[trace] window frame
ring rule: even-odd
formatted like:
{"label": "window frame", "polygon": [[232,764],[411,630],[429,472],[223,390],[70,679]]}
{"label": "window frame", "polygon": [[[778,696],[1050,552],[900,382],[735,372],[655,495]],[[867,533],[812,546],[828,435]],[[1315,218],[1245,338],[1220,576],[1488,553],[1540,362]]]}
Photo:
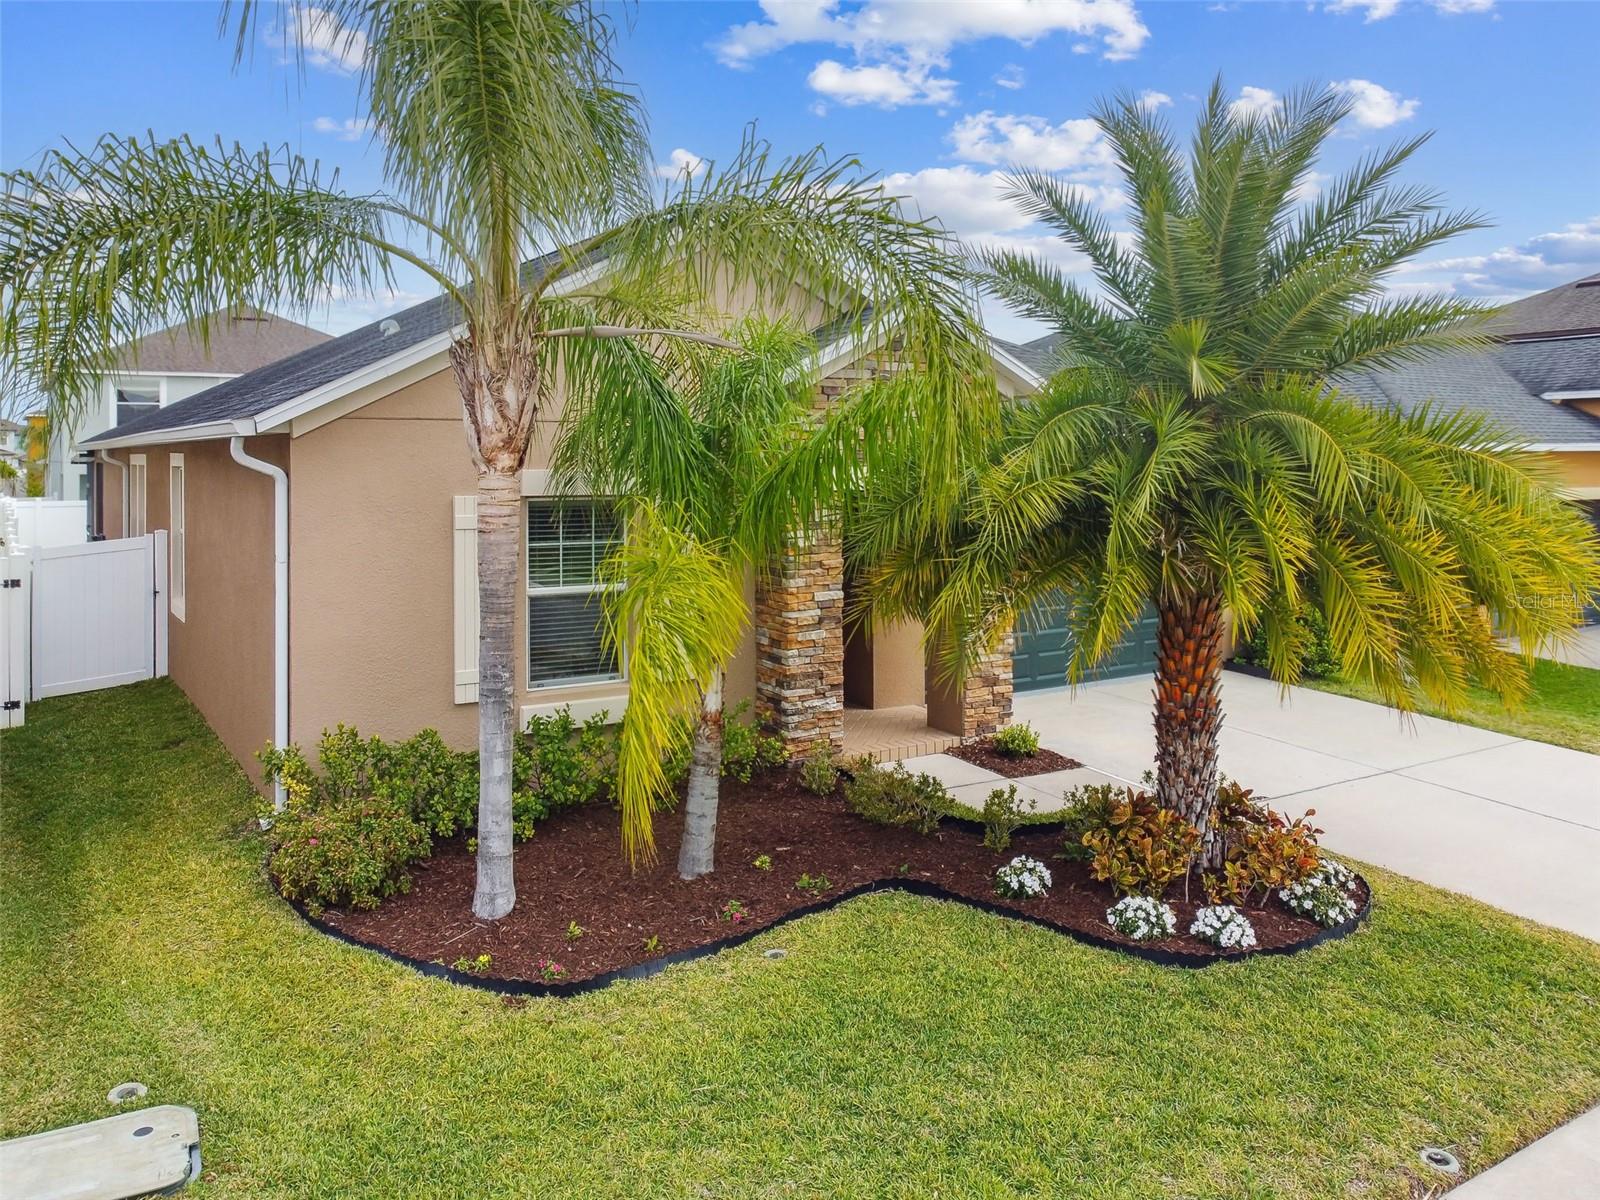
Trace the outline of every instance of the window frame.
{"label": "window frame", "polygon": [[184,457],[180,452],[169,455],[168,520],[169,546],[169,600],[171,614],[181,621],[186,621],[186,568],[187,564],[186,475]]}
{"label": "window frame", "polygon": [[[125,388],[152,391],[156,393],[155,405],[140,405],[136,407],[147,410],[153,408],[158,411],[167,405],[167,380],[163,375],[130,375],[126,376],[112,376],[108,381],[109,428],[120,427],[118,393]],[[133,420],[144,413],[138,413],[128,419]]]}
{"label": "window frame", "polygon": [[[595,578],[584,584],[535,585],[531,578],[530,537],[530,515],[534,505],[545,505],[558,509],[564,506],[582,505],[587,507],[610,506],[617,517],[619,542],[626,537],[626,529],[615,509],[615,499],[601,496],[522,495],[521,564],[524,588],[523,605],[524,634],[521,654],[525,689],[529,694],[562,689],[625,685],[628,679],[628,649],[626,642],[617,648],[616,672],[584,676],[569,676],[551,680],[535,680],[534,673],[531,602],[536,598],[569,595],[591,595],[599,598],[603,592],[620,590],[621,584],[603,584],[598,577],[598,563]],[[598,620],[605,621],[602,613]]]}
{"label": "window frame", "polygon": [[147,455],[130,453],[128,463],[128,510],[124,515],[125,537],[142,537],[148,533],[148,470]]}

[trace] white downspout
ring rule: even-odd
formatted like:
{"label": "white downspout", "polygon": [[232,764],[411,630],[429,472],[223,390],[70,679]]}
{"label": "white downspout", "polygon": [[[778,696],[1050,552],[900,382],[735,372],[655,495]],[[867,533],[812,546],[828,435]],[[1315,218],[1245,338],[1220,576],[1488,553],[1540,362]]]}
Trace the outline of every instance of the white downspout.
{"label": "white downspout", "polygon": [[[241,422],[236,425],[242,432],[230,438],[230,452],[234,460],[246,468],[268,476],[274,481],[274,714],[273,745],[281,748],[289,744],[289,547],[288,476],[281,467],[245,453],[243,430],[250,422]],[[281,811],[284,805],[284,790],[281,780],[274,784],[273,804],[276,811]]]}
{"label": "white downspout", "polygon": [[[101,462],[115,466],[119,469],[122,485],[121,515],[123,536],[127,537],[129,524],[130,481],[128,467],[126,463],[114,457],[109,451],[99,449],[96,453]],[[100,533],[103,538],[106,532],[102,529]]]}

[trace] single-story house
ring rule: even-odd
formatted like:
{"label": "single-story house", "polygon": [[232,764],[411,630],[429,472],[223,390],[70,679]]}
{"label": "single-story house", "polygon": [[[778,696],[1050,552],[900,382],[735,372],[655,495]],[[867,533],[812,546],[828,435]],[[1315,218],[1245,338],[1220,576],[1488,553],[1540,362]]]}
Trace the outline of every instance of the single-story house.
{"label": "single-story house", "polygon": [[[432,726],[457,748],[476,746],[477,625],[475,475],[464,442],[459,394],[446,355],[459,316],[451,301],[439,297],[128,420],[79,444],[93,459],[93,506],[103,537],[167,529],[170,541],[169,670],[237,758],[258,779],[254,754],[273,738],[280,704],[289,740],[308,746],[339,721],[393,739]],[[967,680],[959,695],[929,677],[917,628],[845,631],[845,579],[840,546],[813,541],[751,587],[752,624],[728,678],[728,702],[752,701],[799,753],[822,739],[854,749],[912,751],[994,730],[1010,716],[1010,669],[1005,655]],[[526,591],[516,627],[517,687],[523,720],[569,705],[575,716],[625,709],[627,664],[610,655],[599,634],[593,566],[618,534],[605,502],[558,504],[550,494],[548,458],[560,397],[541,416],[522,490],[526,500],[522,565]],[[837,395],[871,366],[869,351],[846,337],[821,334],[814,364],[823,397]],[[275,505],[285,505],[287,637],[279,667],[275,604]],[[994,363],[1002,388],[1015,393],[1036,387],[1039,377],[999,342]]]}

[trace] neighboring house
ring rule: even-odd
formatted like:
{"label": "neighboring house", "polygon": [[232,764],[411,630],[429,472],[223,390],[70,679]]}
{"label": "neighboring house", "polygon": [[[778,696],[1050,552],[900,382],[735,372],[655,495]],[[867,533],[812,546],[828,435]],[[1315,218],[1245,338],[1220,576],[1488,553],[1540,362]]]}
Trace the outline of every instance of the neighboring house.
{"label": "neighboring house", "polygon": [[85,463],[75,460],[70,447],[106,430],[122,425],[152,410],[174,404],[222,382],[329,340],[329,335],[287,319],[253,309],[243,309],[225,317],[221,314],[211,317],[205,340],[184,326],[159,331],[119,349],[114,372],[98,379],[80,411],[75,426],[58,428],[52,439],[46,470],[46,496],[52,499],[89,500],[93,475]]}
{"label": "neighboring house", "polygon": [[[461,426],[461,400],[446,357],[458,312],[441,297],[141,416],[82,442],[103,481],[99,531],[108,536],[162,528],[170,534],[170,673],[255,778],[254,754],[272,737],[275,706],[274,480],[235,458],[234,453],[281,468],[286,493],[288,582],[287,702],[289,738],[305,746],[340,721],[386,737],[403,737],[432,726],[457,748],[474,747],[477,739],[476,479]],[[728,702],[754,701],[798,752],[821,741],[866,745],[886,729],[916,746],[992,730],[1010,716],[1009,662],[1001,655],[958,693],[930,681],[917,628],[844,633],[845,577],[839,544],[818,539],[750,589],[753,622],[728,678]],[[627,661],[609,654],[600,635],[594,566],[619,534],[605,500],[567,501],[562,516],[549,492],[548,453],[561,406],[558,395],[542,414],[530,468],[524,472],[523,597],[516,626],[517,690],[523,720],[568,705],[578,717],[604,710],[619,718],[627,703]],[[821,332],[814,367],[826,397],[873,367],[869,348]],[[1019,393],[1038,378],[999,349],[995,361],[1003,389]],[[815,330],[834,315],[800,289],[803,316]]]}
{"label": "neighboring house", "polygon": [[0,496],[22,496],[26,494],[26,426],[22,423],[0,418]]}

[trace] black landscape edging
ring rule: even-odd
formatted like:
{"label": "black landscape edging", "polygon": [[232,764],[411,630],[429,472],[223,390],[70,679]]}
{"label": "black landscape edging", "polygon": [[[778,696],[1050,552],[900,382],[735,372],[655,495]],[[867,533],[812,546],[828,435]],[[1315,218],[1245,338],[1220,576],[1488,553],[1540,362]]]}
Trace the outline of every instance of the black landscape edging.
{"label": "black landscape edging", "polygon": [[766,932],[803,917],[814,915],[866,894],[892,891],[963,904],[978,910],[1042,927],[1086,945],[1117,952],[1161,966],[1199,969],[1226,962],[1234,963],[1258,957],[1292,955],[1351,935],[1367,919],[1373,905],[1373,892],[1364,877],[1358,876],[1367,890],[1367,901],[1354,917],[1295,944],[1230,954],[1207,955],[1126,944],[1070,927],[1039,916],[949,891],[937,884],[921,880],[891,878],[872,881],[818,902],[793,909],[765,925],[712,942],[623,967],[582,980],[565,983],[500,979],[460,972],[439,962],[420,960],[352,936],[310,914],[301,903],[278,895],[312,928],[345,944],[369,950],[429,977],[510,996],[566,998],[598,990],[618,981],[646,979],[677,963],[688,962],[734,948]]}
{"label": "black landscape edging", "polygon": [[1225,670],[1256,678],[1271,680],[1273,677],[1267,668],[1235,658],[1227,660],[1224,664]]}

